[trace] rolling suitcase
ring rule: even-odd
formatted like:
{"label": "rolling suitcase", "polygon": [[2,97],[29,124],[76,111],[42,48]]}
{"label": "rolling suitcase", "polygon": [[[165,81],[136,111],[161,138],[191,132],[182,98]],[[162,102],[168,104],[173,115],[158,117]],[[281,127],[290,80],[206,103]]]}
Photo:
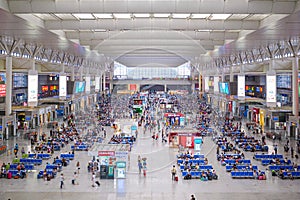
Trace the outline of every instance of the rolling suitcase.
{"label": "rolling suitcase", "polygon": [[8,172],[7,177],[9,179],[13,178],[12,177],[12,173],[10,172]]}
{"label": "rolling suitcase", "polygon": [[175,181],[178,181],[178,176],[176,176],[174,177]]}

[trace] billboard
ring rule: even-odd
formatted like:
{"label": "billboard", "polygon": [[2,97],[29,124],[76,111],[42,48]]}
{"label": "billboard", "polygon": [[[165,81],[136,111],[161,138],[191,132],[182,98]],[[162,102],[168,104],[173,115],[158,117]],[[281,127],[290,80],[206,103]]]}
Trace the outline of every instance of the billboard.
{"label": "billboard", "polygon": [[5,97],[6,95],[6,74],[4,73],[0,73],[0,97]]}
{"label": "billboard", "polygon": [[97,77],[96,75],[95,80],[95,92],[99,92],[100,88],[100,77]]}
{"label": "billboard", "polygon": [[28,102],[37,102],[38,100],[38,76],[37,74],[35,75],[28,75]]}
{"label": "billboard", "polygon": [[219,93],[219,83],[218,85],[219,81],[219,77],[218,76],[214,76],[214,93]]}
{"label": "billboard", "polygon": [[245,97],[245,76],[243,75],[238,75],[238,88],[237,95],[240,97]]}
{"label": "billboard", "polygon": [[267,84],[265,85],[267,85],[266,90],[266,102],[272,103],[276,103],[276,75],[267,75],[266,80]]}
{"label": "billboard", "polygon": [[62,97],[66,97],[67,95],[67,77],[65,75],[61,75],[59,78],[59,96]]}
{"label": "billboard", "polygon": [[204,86],[205,92],[208,92],[209,90],[209,83],[208,85],[209,81],[209,77],[206,76],[204,80]]}
{"label": "billboard", "polygon": [[86,89],[85,87],[86,91],[85,89],[86,93],[90,93],[90,85],[91,87],[90,83],[91,85],[91,80],[90,76],[87,76],[85,80],[86,84]]}

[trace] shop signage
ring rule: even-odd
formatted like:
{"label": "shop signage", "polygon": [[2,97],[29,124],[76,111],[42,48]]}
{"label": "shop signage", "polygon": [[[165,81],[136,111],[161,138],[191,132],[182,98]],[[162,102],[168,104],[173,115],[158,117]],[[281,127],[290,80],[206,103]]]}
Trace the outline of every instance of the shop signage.
{"label": "shop signage", "polygon": [[238,92],[237,92],[239,97],[245,97],[245,76],[243,75],[239,75],[238,78]]}
{"label": "shop signage", "polygon": [[266,98],[267,102],[276,103],[276,76],[272,75],[270,77],[270,75],[266,77],[267,86],[266,93]]}
{"label": "shop signage", "polygon": [[115,156],[115,151],[98,151],[98,156]]}
{"label": "shop signage", "polygon": [[59,78],[59,96],[62,97],[66,97],[67,95],[67,77],[65,75],[61,75]]}
{"label": "shop signage", "polygon": [[127,159],[128,157],[128,152],[126,151],[116,151],[115,153],[115,157],[121,159]]}
{"label": "shop signage", "polygon": [[37,97],[38,99],[38,75],[28,75],[28,102],[36,102],[38,101]]}

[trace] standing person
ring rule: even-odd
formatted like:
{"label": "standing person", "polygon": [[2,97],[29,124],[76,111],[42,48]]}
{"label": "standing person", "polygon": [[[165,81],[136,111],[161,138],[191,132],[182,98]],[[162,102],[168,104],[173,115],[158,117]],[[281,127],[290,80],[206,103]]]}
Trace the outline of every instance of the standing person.
{"label": "standing person", "polygon": [[92,183],[92,187],[95,187],[96,176],[94,171],[92,174],[92,179],[91,177]]}
{"label": "standing person", "polygon": [[291,149],[291,158],[294,158],[294,150],[292,146]]}
{"label": "standing person", "polygon": [[175,180],[176,172],[177,172],[175,166],[174,164],[171,170],[172,180]]}
{"label": "standing person", "polygon": [[16,157],[18,152],[19,146],[18,148],[18,143],[16,143],[14,149],[14,153]]}
{"label": "standing person", "polygon": [[147,165],[146,158],[141,159],[143,160],[143,173],[146,178],[146,176]]}
{"label": "standing person", "polygon": [[72,180],[72,184],[74,185],[78,185],[80,184],[76,181],[78,176],[76,171],[75,173],[74,171],[73,179]]}
{"label": "standing person", "polygon": [[142,164],[142,161],[140,155],[138,155],[138,163],[139,173],[140,175],[143,167]]}
{"label": "standing person", "polygon": [[64,184],[64,177],[63,173],[61,173],[60,178],[60,188],[61,190]]}
{"label": "standing person", "polygon": [[277,154],[278,148],[277,150],[277,145],[275,145],[274,148],[275,155],[277,155]]}
{"label": "standing person", "polygon": [[79,174],[80,166],[80,162],[78,161],[76,165],[77,173],[78,174]]}
{"label": "standing person", "polygon": [[191,200],[196,200],[194,195],[191,195]]}

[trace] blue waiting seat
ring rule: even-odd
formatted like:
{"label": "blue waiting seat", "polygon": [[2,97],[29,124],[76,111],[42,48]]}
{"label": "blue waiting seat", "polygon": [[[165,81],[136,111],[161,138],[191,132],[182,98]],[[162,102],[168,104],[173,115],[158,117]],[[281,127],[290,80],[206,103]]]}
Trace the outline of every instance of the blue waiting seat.
{"label": "blue waiting seat", "polygon": [[64,158],[69,160],[73,160],[74,158],[74,154],[62,154],[61,153],[60,158]]}

